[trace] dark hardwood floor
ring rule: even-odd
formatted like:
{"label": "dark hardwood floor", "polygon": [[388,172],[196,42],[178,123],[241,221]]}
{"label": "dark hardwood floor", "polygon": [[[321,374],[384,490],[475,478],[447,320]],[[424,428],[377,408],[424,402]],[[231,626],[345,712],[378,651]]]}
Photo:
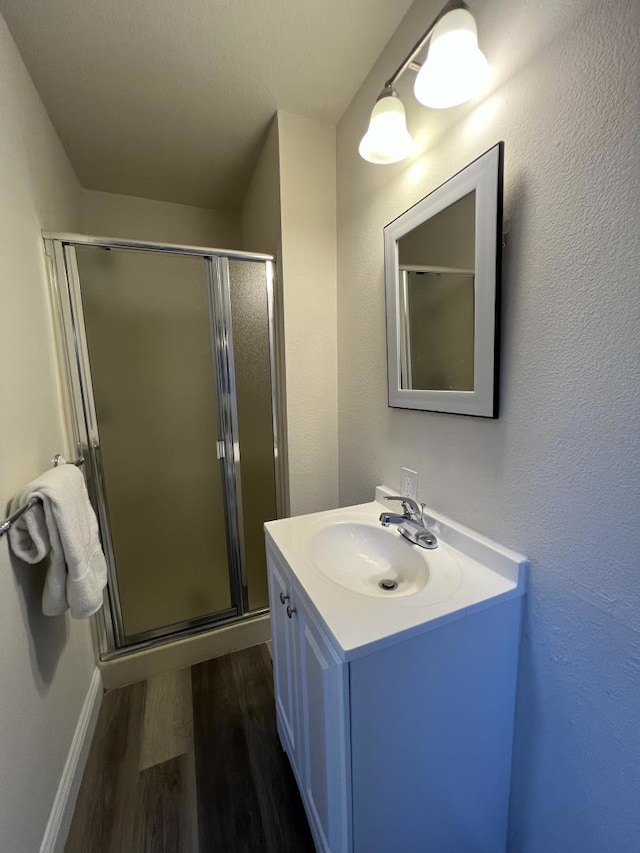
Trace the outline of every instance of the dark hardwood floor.
{"label": "dark hardwood floor", "polygon": [[313,843],[288,759],[281,749],[275,725],[271,659],[264,644],[186,669],[156,676],[145,682],[105,694],[65,850],[69,853],[265,853],[313,853]]}

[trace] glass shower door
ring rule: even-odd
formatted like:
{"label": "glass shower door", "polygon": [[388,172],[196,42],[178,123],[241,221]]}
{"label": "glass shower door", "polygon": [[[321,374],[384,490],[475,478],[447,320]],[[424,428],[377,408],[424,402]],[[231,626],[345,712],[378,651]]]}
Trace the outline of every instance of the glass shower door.
{"label": "glass shower door", "polygon": [[81,299],[75,306],[76,324],[84,327],[90,389],[94,410],[94,469],[103,500],[97,499],[113,567],[111,604],[120,646],[207,621],[237,614],[238,586],[233,583],[234,543],[230,541],[224,468],[220,398],[221,388],[216,356],[211,258],[78,244],[66,252],[71,268],[75,260]]}

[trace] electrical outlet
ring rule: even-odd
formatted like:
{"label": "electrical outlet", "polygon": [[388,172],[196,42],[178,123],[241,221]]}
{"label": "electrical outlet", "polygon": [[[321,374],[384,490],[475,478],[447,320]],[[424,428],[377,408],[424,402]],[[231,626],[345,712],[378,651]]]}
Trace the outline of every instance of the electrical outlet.
{"label": "electrical outlet", "polygon": [[416,471],[406,468],[401,468],[401,477],[400,492],[403,497],[408,497],[417,500],[417,483],[418,475]]}

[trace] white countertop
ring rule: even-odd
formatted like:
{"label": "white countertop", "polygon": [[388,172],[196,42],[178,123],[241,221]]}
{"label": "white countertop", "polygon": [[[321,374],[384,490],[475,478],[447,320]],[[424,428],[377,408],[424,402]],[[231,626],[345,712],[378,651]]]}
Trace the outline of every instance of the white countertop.
{"label": "white countertop", "polygon": [[[527,562],[524,557],[427,508],[424,520],[438,537],[439,547],[432,552],[407,544],[421,554],[429,565],[430,579],[422,593],[403,597],[376,597],[351,591],[329,580],[319,572],[309,543],[316,532],[327,525],[352,522],[380,526],[379,513],[390,510],[390,504],[374,501],[364,504],[265,523],[267,541],[289,566],[303,590],[318,612],[341,657],[348,662],[380,648],[432,629],[452,620],[465,618],[478,610],[524,594]],[[377,495],[393,493],[380,486]],[[389,535],[401,536],[396,529],[389,528]]]}

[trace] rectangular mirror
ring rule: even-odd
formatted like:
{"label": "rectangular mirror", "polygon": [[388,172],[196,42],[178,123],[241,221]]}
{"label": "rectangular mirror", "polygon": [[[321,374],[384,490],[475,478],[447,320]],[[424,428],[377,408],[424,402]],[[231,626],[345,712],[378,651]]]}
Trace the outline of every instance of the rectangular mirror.
{"label": "rectangular mirror", "polygon": [[384,228],[389,400],[390,406],[497,418],[498,322],[502,220],[502,178],[504,145],[502,141]]}

